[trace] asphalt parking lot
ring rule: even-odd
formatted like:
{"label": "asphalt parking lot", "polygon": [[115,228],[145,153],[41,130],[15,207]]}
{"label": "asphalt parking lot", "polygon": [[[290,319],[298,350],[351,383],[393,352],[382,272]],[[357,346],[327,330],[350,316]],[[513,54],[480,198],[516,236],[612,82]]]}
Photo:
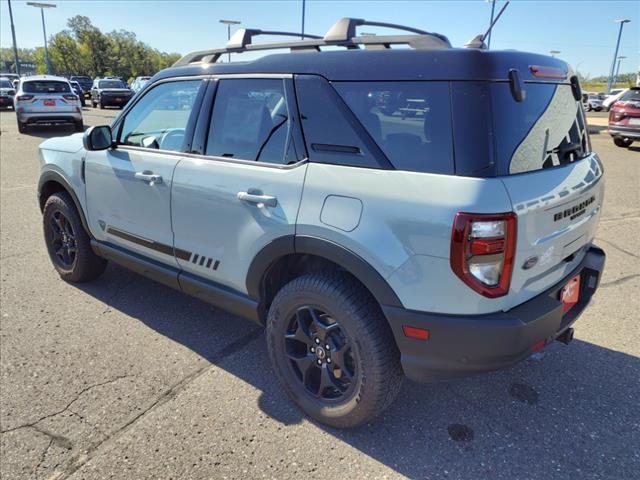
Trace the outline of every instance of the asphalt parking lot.
{"label": "asphalt parking lot", "polygon": [[[607,264],[600,290],[576,326],[576,339],[569,347],[556,342],[539,355],[508,370],[442,384],[424,385],[406,382],[395,404],[374,422],[355,430],[339,431],[317,425],[302,416],[276,384],[269,366],[261,328],[111,264],[101,279],[81,286],[61,282],[51,265],[44,246],[36,190],[39,166],[36,146],[45,138],[73,133],[71,128],[40,128],[18,135],[14,112],[0,112],[0,254],[1,258],[0,383],[1,475],[3,479],[191,478],[285,478],[574,479],[637,479],[640,466],[640,145],[621,150],[598,126],[594,128],[592,147],[600,153],[606,172],[606,201],[596,243],[607,251]],[[109,123],[118,110],[84,109],[86,126]]]}

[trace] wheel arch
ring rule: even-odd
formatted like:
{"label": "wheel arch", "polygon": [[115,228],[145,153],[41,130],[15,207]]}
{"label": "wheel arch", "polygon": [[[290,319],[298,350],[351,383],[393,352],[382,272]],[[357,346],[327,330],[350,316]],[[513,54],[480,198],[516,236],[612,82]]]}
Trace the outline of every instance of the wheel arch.
{"label": "wheel arch", "polygon": [[[285,268],[285,277],[287,281],[294,278],[300,273],[301,268],[305,270],[332,266],[346,271],[363,284],[380,305],[403,307],[399,298],[381,274],[365,260],[354,252],[332,241],[317,237],[288,235],[276,239],[264,247],[254,258],[248,270],[246,285],[249,296],[256,299],[260,299],[264,310],[268,309],[269,299],[267,288],[267,282],[275,270]],[[305,267],[299,267],[301,263],[305,263]]]}
{"label": "wheel arch", "polygon": [[79,214],[84,228],[91,238],[93,238],[90,230],[89,230],[87,221],[79,200],[72,187],[62,174],[54,170],[48,170],[43,172],[39,180],[38,187],[38,198],[40,210],[42,213],[47,200],[52,194],[59,192],[66,192],[71,198]]}

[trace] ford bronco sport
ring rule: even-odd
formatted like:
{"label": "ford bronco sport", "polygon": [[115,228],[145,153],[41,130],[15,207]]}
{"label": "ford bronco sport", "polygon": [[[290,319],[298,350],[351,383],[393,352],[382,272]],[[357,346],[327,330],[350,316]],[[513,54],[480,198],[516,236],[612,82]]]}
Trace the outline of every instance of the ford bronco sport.
{"label": "ford bronco sport", "polygon": [[[62,279],[78,283],[99,277],[109,260],[264,326],[272,367],[287,393],[306,414],[334,427],[362,425],[392,402],[404,376],[420,381],[439,380],[508,367],[557,340],[570,342],[573,324],[597,289],[606,255],[592,244],[603,201],[603,169],[596,153],[591,151],[579,85],[567,64],[556,58],[513,51],[489,51],[479,36],[465,48],[452,48],[445,36],[412,28],[343,18],[324,36],[284,43],[253,44],[254,36],[287,33],[240,29],[225,48],[191,53],[151,79],[110,126],[95,126],[83,134],[46,140],[40,147],[42,171],[38,189],[47,249]],[[292,50],[247,62],[216,64],[222,54],[276,49]],[[356,37],[356,26],[373,25],[403,29],[411,34]]]}

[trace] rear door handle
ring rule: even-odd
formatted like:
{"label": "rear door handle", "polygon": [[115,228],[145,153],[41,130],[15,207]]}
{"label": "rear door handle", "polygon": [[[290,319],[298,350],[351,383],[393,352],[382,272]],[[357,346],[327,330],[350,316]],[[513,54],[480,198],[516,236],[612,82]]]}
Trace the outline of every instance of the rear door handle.
{"label": "rear door handle", "polygon": [[150,186],[157,184],[162,184],[163,180],[161,175],[157,175],[147,171],[142,172],[136,172],[134,176],[137,179],[146,182],[148,182]]}
{"label": "rear door handle", "polygon": [[272,207],[277,207],[277,198],[273,196],[257,194],[253,194],[246,192],[238,192],[237,197],[239,200],[257,204],[261,204]]}

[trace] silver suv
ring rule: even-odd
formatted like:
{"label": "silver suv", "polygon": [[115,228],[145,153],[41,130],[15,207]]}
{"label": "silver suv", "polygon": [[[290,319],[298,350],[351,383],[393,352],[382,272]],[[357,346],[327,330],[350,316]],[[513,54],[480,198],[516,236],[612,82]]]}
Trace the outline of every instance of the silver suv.
{"label": "silver suv", "polygon": [[21,78],[16,94],[14,106],[17,118],[18,128],[21,133],[26,132],[29,125],[56,124],[73,124],[76,130],[80,132],[84,130],[81,106],[79,96],[75,94],[67,78],[45,75],[26,77]]}
{"label": "silver suv", "polygon": [[[578,81],[566,64],[556,58],[513,51],[488,51],[480,37],[465,48],[452,48],[445,36],[409,27],[342,18],[326,35],[283,44],[252,44],[253,37],[271,33],[241,29],[224,48],[191,53],[152,79],[110,126],[95,126],[82,135],[48,140],[41,145],[42,174],[38,185],[46,243],[52,261],[62,278],[73,283],[95,279],[111,261],[263,325],[274,372],[294,402],[308,415],[335,427],[348,427],[364,423],[391,403],[404,376],[420,381],[431,381],[508,367],[555,341],[571,342],[573,325],[598,287],[606,255],[592,244],[602,206],[604,182],[601,163],[590,147]],[[270,55],[250,62],[217,64],[223,54],[288,47],[295,53]],[[356,36],[355,29],[364,24],[408,30],[408,35]]]}

